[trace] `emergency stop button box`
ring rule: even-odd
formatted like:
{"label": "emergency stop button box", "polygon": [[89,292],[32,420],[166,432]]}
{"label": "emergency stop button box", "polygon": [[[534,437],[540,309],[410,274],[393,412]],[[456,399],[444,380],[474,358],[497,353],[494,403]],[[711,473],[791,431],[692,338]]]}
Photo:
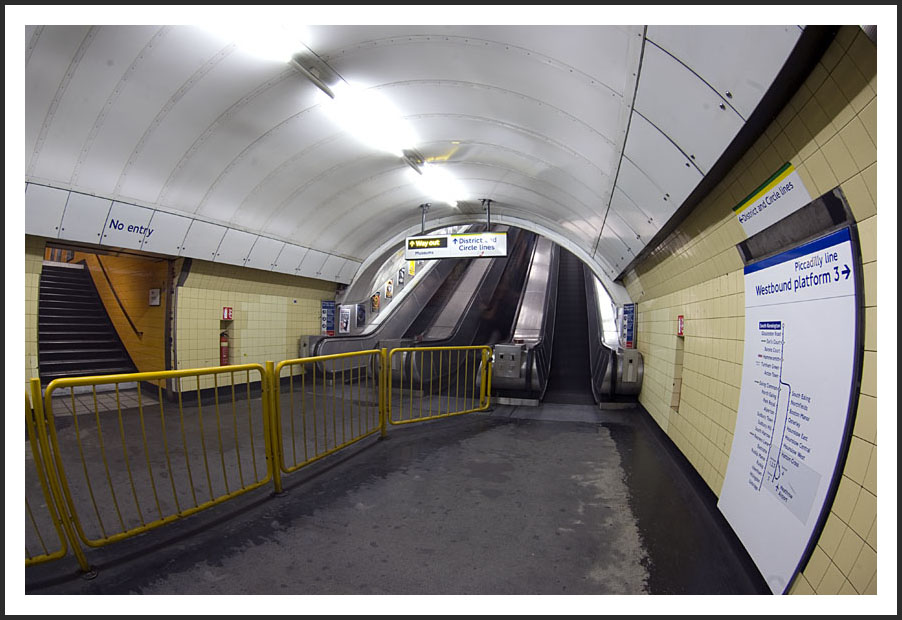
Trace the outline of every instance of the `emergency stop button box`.
{"label": "emergency stop button box", "polygon": [[500,344],[494,346],[494,351],[493,372],[496,377],[517,378],[521,376],[521,371],[525,354],[525,347],[522,345]]}

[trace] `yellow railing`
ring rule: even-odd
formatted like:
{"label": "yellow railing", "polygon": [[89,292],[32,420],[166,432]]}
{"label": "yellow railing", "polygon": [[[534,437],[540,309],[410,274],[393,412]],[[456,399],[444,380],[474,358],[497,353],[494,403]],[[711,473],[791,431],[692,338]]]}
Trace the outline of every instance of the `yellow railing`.
{"label": "yellow railing", "polygon": [[382,430],[382,384],[383,352],[378,349],[282,361],[273,370],[275,427],[278,438],[276,442],[277,458],[281,471],[289,473]]}
{"label": "yellow railing", "polygon": [[[39,445],[39,434],[36,429],[38,422],[35,418],[42,415],[41,411],[35,412],[26,393],[25,400],[25,420],[29,447],[34,468],[25,467],[25,501],[26,521],[25,544],[25,565],[27,566],[57,559],[65,556],[67,552],[67,545],[62,523],[54,503],[46,473],[47,469],[42,450]],[[51,540],[51,526],[55,530],[57,541]],[[55,548],[58,541],[59,548]]]}
{"label": "yellow railing", "polygon": [[426,347],[393,349],[389,355],[391,390],[386,390],[387,421],[394,425],[423,421],[486,410],[490,405],[491,348],[487,346],[463,346],[459,347]]}
{"label": "yellow railing", "polygon": [[[260,364],[243,365],[190,370],[139,373],[53,380],[47,387],[45,397],[49,436],[66,503],[79,537],[89,546],[100,546],[153,529],[267,484],[272,475],[268,405],[269,396],[265,370]],[[195,392],[178,390],[176,402],[167,402],[162,389],[163,382],[173,379],[196,386]],[[137,383],[135,401],[125,402],[120,395],[120,384]],[[57,420],[70,422],[74,431],[62,442],[56,429]],[[108,393],[98,393],[97,386],[113,385],[114,399],[109,406],[102,406],[100,400],[111,400]],[[213,396],[201,395],[202,378],[212,378]],[[252,394],[252,372],[260,385],[260,394]],[[76,396],[75,387],[90,386],[90,393]],[[156,392],[142,387],[142,382],[156,382]],[[219,378],[224,374],[228,379],[221,388]]]}
{"label": "yellow railing", "polygon": [[[100,547],[161,526],[272,483],[276,494],[282,491],[281,473],[290,473],[375,434],[385,437],[387,424],[404,424],[486,410],[490,405],[491,347],[475,346],[371,350],[283,361],[209,368],[56,379],[48,385],[42,398],[39,379],[31,379],[31,404],[26,393],[26,425],[34,466],[26,482],[26,521],[33,531],[26,538],[26,566],[63,557],[71,547],[83,572],[91,572],[79,540],[91,547]],[[50,542],[51,527],[55,530],[60,545]],[[174,389],[163,392],[168,381]]]}

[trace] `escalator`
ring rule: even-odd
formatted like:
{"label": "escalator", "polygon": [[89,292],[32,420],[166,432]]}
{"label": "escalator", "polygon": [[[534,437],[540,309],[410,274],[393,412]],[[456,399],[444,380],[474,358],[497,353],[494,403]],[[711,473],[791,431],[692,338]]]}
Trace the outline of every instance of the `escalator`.
{"label": "escalator", "polygon": [[[329,336],[309,336],[301,339],[300,357],[328,355],[375,349],[393,345],[428,327],[435,313],[455,291],[461,278],[475,259],[459,259],[439,261],[426,273],[410,284],[410,288],[401,299],[396,300],[378,324],[370,326],[360,334]],[[484,225],[472,225],[466,232],[481,232]]]}
{"label": "escalator", "polygon": [[507,231],[509,252],[507,256],[489,259],[476,259],[484,262],[484,271],[475,270],[465,276],[472,282],[464,282],[444,298],[435,300],[421,315],[429,319],[428,327],[420,333],[411,329],[407,336],[415,339],[417,346],[462,346],[492,344],[509,338],[517,302],[528,270],[528,260],[537,238],[536,234],[520,229],[513,228]]}
{"label": "escalator", "polygon": [[589,354],[589,338],[586,289],[582,262],[566,249],[560,249],[560,271],[558,279],[557,304],[550,372],[543,402],[565,404],[596,404],[591,388],[592,382]]}
{"label": "escalator", "polygon": [[492,384],[493,395],[500,404],[537,405],[543,402],[561,404],[584,405],[634,401],[640,390],[643,372],[642,358],[638,351],[621,349],[605,343],[595,277],[575,255],[543,238],[536,247],[519,305],[512,337],[495,345]]}
{"label": "escalator", "polygon": [[[480,346],[507,340],[510,336],[519,296],[528,271],[530,257],[537,239],[536,234],[517,228],[507,230],[509,250],[507,256],[488,259],[478,259],[479,263],[470,267],[453,294],[424,313],[432,318],[425,332],[407,334],[413,338],[413,342],[400,342],[401,346],[421,348]],[[458,357],[439,366],[434,365],[432,356],[417,355],[411,351],[393,360],[392,381],[410,381],[423,386],[440,385],[458,372],[460,365],[472,364],[469,355]]]}
{"label": "escalator", "polygon": [[[456,346],[483,344],[494,337],[495,341],[508,337],[513,309],[526,269],[524,258],[535,241],[535,235],[521,229],[495,225],[493,230],[507,234],[508,256],[487,258],[447,259],[438,261],[429,272],[374,329],[354,336],[310,337],[309,350],[303,357],[320,356],[381,348]],[[405,361],[402,367],[392,372],[396,376],[409,376],[409,364]],[[320,363],[321,370],[331,372],[331,361]],[[362,357],[357,361],[362,366],[371,364],[371,360]],[[475,225],[469,232],[480,232],[483,225]]]}

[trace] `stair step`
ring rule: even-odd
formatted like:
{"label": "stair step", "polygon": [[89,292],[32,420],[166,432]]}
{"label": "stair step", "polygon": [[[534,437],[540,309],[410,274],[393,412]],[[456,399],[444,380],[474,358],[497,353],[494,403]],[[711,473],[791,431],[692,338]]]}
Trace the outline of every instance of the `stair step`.
{"label": "stair step", "polygon": [[40,275],[42,279],[47,278],[61,280],[83,281],[90,277],[89,273],[84,270],[68,269],[54,269],[50,270],[45,266]]}
{"label": "stair step", "polygon": [[85,310],[99,309],[103,308],[102,304],[98,301],[81,301],[59,300],[53,301],[41,301],[39,305],[39,312],[44,309],[62,309]]}
{"label": "stair step", "polygon": [[73,300],[92,300],[97,298],[93,291],[75,291],[68,289],[47,291],[42,289],[39,293],[39,301],[64,301],[72,299]]}
{"label": "stair step", "polygon": [[46,362],[41,365],[43,371],[67,371],[73,369],[79,369],[88,367],[95,368],[112,368],[127,367],[130,363],[120,356],[109,358],[94,358],[70,360],[57,360]]}
{"label": "stair step", "polygon": [[79,370],[65,371],[50,371],[41,373],[39,377],[42,385],[45,386],[54,379],[61,378],[74,378],[94,376],[101,376],[117,374],[129,374],[137,372],[135,368],[122,367],[120,368],[96,368],[92,367]]}
{"label": "stair step", "polygon": [[59,272],[47,272],[45,267],[45,269],[40,275],[42,281],[71,282],[86,282],[89,275],[82,270],[65,270],[65,273]]}
{"label": "stair step", "polygon": [[95,317],[87,317],[80,314],[76,314],[63,317],[50,317],[39,313],[38,317],[39,325],[64,325],[69,326],[96,325],[108,325],[110,324],[105,315],[98,315]]}
{"label": "stair step", "polygon": [[39,314],[39,319],[58,320],[69,320],[106,321],[107,315],[99,310],[77,309],[55,308],[53,309],[41,310]]}
{"label": "stair step", "polygon": [[50,351],[71,349],[75,347],[88,350],[94,350],[98,348],[106,348],[115,347],[119,344],[114,340],[109,338],[99,338],[95,340],[86,340],[82,334],[60,334],[53,334],[53,339],[40,339],[39,346],[40,350]]}
{"label": "stair step", "polygon": [[83,331],[88,331],[92,332],[101,331],[112,329],[111,325],[105,321],[69,321],[47,320],[39,318],[38,326],[39,330],[54,331],[66,331],[70,330],[74,332]]}
{"label": "stair step", "polygon": [[104,357],[112,355],[121,355],[121,351],[118,347],[98,348],[90,348],[80,347],[78,348],[68,348],[52,349],[40,348],[38,353],[40,361],[55,361],[73,357],[74,356],[80,359],[85,359],[95,357]]}

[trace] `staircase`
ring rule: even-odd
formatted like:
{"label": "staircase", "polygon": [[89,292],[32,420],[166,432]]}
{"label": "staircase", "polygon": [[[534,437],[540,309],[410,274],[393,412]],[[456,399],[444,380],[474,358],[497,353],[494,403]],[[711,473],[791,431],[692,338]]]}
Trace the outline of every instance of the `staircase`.
{"label": "staircase", "polygon": [[45,261],[40,278],[38,320],[38,347],[39,375],[42,386],[59,377],[77,377],[137,372],[137,371],[108,316],[85,264],[56,263]]}

